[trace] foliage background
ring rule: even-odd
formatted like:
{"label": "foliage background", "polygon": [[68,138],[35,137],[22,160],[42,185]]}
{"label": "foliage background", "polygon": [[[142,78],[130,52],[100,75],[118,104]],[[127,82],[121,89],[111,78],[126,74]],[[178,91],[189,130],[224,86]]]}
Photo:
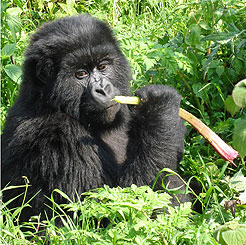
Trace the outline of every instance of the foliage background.
{"label": "foliage background", "polygon": [[[204,206],[203,213],[199,222],[193,217],[196,229],[206,229],[214,214],[214,218],[206,241],[217,244],[209,234],[221,225],[227,232],[230,228],[222,226],[230,220],[239,224],[245,223],[245,207],[237,208],[235,219],[229,212],[223,209],[223,200],[242,200],[238,198],[245,192],[245,178],[246,172],[244,158],[246,154],[246,115],[245,104],[239,105],[235,103],[231,96],[235,85],[246,76],[246,4],[244,0],[203,0],[199,1],[183,0],[91,0],[87,1],[63,0],[2,0],[1,5],[1,72],[2,76],[1,91],[1,130],[3,129],[7,113],[17,96],[21,80],[24,51],[27,46],[30,35],[43,23],[60,17],[82,13],[89,13],[109,23],[113,28],[122,48],[132,67],[133,79],[131,83],[133,92],[141,86],[152,84],[167,84],[176,88],[182,95],[182,107],[200,118],[224,140],[238,149],[241,155],[241,159],[237,160],[237,168],[233,168],[220,158],[198,133],[193,128],[187,124],[188,131],[186,138],[185,156],[182,162],[180,171],[199,180],[205,186],[201,196]],[[172,240],[173,232],[168,235],[160,244],[165,244],[166,238],[171,245],[178,241]],[[236,188],[233,184],[234,177],[239,180],[241,188]],[[207,244],[200,243],[196,239],[197,244]]]}

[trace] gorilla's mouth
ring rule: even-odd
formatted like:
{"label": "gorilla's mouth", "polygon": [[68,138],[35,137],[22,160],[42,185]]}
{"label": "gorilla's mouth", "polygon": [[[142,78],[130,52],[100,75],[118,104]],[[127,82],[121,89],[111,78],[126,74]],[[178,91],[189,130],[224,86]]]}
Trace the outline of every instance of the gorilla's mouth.
{"label": "gorilla's mouth", "polygon": [[111,104],[110,105],[106,107],[106,110],[110,109],[112,107],[119,106],[120,104],[112,100],[110,102]]}
{"label": "gorilla's mouth", "polygon": [[113,101],[112,101],[109,106],[106,107],[104,111],[106,117],[108,122],[112,122],[115,118],[117,113],[120,109],[121,105]]}
{"label": "gorilla's mouth", "polygon": [[96,128],[107,127],[114,123],[117,117],[117,114],[119,114],[122,105],[112,100],[107,101],[107,103],[100,103],[90,98],[88,102],[88,97],[86,103],[85,101],[81,103],[80,112],[80,120],[83,124],[85,118],[86,118],[85,123],[86,121],[90,122],[90,127]]}

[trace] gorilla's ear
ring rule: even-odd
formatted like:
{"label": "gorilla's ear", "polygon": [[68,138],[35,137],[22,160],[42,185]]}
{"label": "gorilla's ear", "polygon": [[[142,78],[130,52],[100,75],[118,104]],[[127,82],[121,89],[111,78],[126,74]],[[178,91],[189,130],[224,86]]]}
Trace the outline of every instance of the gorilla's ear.
{"label": "gorilla's ear", "polygon": [[46,60],[42,60],[38,61],[38,62],[36,66],[36,73],[37,77],[41,82],[46,83],[52,76],[54,71],[53,64],[52,60],[48,59],[44,59]]}

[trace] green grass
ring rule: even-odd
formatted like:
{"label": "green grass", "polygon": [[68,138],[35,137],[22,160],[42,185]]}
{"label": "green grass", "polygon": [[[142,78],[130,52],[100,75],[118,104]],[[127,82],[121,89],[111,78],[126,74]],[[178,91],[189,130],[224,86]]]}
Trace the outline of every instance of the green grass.
{"label": "green grass", "polygon": [[[60,195],[67,200],[67,204],[58,205],[53,199],[53,193],[49,199],[52,201],[53,216],[49,219],[41,219],[37,216],[30,221],[25,223],[18,223],[20,212],[28,205],[28,201],[23,203],[22,207],[17,207],[11,210],[7,209],[7,203],[2,203],[1,207],[0,232],[1,244],[48,244],[91,244],[202,244],[219,244],[222,240],[228,242],[223,244],[244,244],[246,237],[239,234],[245,235],[246,229],[246,211],[244,207],[237,208],[235,212],[235,219],[230,211],[224,209],[220,203],[211,202],[208,209],[208,199],[218,200],[220,194],[225,195],[219,187],[214,186],[204,193],[204,199],[203,203],[205,207],[202,214],[196,213],[191,209],[191,203],[185,203],[174,208],[170,204],[170,196],[164,191],[155,192],[148,186],[139,187],[133,186],[126,188],[110,188],[107,186],[83,194],[84,200],[76,202],[72,200],[59,190],[53,192]],[[232,188],[240,188],[246,184],[246,180],[240,181],[242,175],[239,174],[228,181]],[[230,234],[232,235],[223,239],[223,234]],[[56,225],[56,220],[59,220],[60,226]],[[26,183],[25,193],[29,189]],[[4,189],[1,194],[6,190]]]}
{"label": "green grass", "polygon": [[[22,72],[21,67],[29,37],[42,23],[59,17],[81,13],[89,13],[108,22],[113,28],[123,51],[130,63],[133,75],[132,92],[142,86],[152,84],[167,84],[176,88],[182,96],[182,107],[200,118],[224,140],[240,152],[241,158],[235,161],[238,167],[233,167],[219,157],[198,133],[187,124],[187,135],[185,141],[185,153],[179,170],[202,184],[203,190],[199,197],[203,204],[202,215],[192,212],[188,203],[174,209],[168,204],[169,197],[163,193],[157,193],[146,187],[138,188],[134,186],[125,189],[105,187],[94,192],[89,192],[84,201],[78,203],[68,200],[68,204],[60,205],[54,204],[54,218],[45,220],[35,217],[33,221],[24,224],[17,221],[22,209],[29,205],[28,200],[23,199],[23,205],[12,210],[8,210],[7,203],[1,203],[0,226],[0,244],[47,244],[48,240],[52,244],[200,244],[224,244],[228,245],[245,244],[246,230],[245,226],[246,222],[246,169],[245,162],[246,148],[245,125],[246,113],[244,101],[245,87],[243,81],[235,90],[235,85],[246,76],[246,40],[245,23],[246,4],[244,0],[212,0],[202,1],[178,0],[110,1],[92,0],[88,1],[16,0],[2,0],[1,5],[1,64],[2,68],[1,99],[1,129],[3,130],[7,112],[14,102],[18,93]],[[41,240],[37,227],[46,229],[47,233]],[[153,217],[152,214],[157,207],[167,210]],[[100,224],[105,217],[111,222],[104,229]],[[63,220],[63,227],[57,227],[54,221],[59,218]],[[231,204],[226,211],[224,204],[228,200]],[[24,226],[30,226],[29,232],[22,231]],[[65,211],[69,209],[74,213],[69,217]],[[56,191],[65,197],[64,193]]]}

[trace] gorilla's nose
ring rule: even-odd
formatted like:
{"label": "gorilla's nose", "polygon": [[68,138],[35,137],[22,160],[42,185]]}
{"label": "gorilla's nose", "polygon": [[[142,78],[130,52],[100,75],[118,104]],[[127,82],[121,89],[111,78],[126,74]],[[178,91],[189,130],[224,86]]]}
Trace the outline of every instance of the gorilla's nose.
{"label": "gorilla's nose", "polygon": [[102,81],[95,83],[92,84],[91,91],[91,95],[95,101],[105,104],[105,103],[109,103],[114,97],[115,96],[114,89],[113,85],[108,81],[102,80]]}

